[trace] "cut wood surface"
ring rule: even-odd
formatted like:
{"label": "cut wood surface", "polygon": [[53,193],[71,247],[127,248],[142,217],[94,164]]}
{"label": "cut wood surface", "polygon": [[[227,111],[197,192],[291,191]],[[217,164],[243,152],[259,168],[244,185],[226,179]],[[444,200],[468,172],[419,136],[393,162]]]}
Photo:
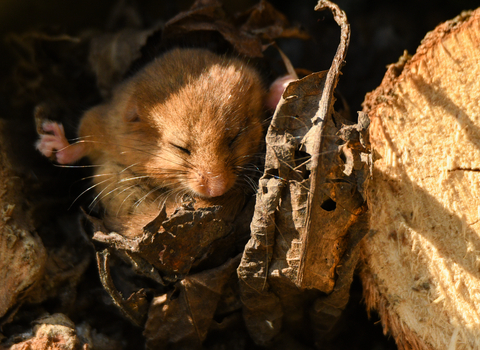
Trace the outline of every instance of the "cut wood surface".
{"label": "cut wood surface", "polygon": [[392,333],[400,349],[480,349],[480,296],[478,292],[480,275],[480,79],[480,10],[462,15],[441,25],[427,35],[413,57],[403,56],[399,63],[390,66],[381,86],[367,96],[364,106],[371,119],[370,135],[374,160],[373,176],[368,189],[371,229],[362,246],[363,260],[362,277],[367,307],[378,310],[385,330]]}

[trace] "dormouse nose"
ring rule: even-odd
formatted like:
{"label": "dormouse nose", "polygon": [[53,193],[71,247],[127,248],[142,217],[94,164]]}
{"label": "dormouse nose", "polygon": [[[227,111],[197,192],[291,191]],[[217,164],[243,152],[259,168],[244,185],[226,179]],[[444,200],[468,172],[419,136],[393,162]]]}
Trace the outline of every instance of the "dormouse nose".
{"label": "dormouse nose", "polygon": [[233,185],[235,181],[235,176],[226,172],[220,173],[202,172],[198,172],[197,175],[195,186],[193,186],[195,191],[201,195],[207,197],[217,197],[222,195],[226,193]]}

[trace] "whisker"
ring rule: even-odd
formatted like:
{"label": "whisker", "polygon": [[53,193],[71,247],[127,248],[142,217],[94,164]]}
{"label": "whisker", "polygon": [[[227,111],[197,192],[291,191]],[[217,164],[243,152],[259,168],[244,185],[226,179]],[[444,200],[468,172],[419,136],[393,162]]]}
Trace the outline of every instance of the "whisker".
{"label": "whisker", "polygon": [[73,183],[73,184],[77,184],[83,181],[106,176],[110,176],[112,177],[116,174],[114,173],[105,173],[101,174],[97,174],[86,176],[80,179],[75,180]]}
{"label": "whisker", "polygon": [[114,198],[122,193],[127,189],[128,189],[133,187],[137,185],[124,186],[120,186],[116,187],[107,193],[99,199],[99,202],[103,201],[106,197],[110,195],[114,192],[119,190],[123,190],[121,192],[117,193],[114,197]]}
{"label": "whisker", "polygon": [[264,172],[257,167],[249,167],[237,165],[232,168],[236,171],[238,170],[239,173],[244,172],[253,172],[261,174]]}
{"label": "whisker", "polygon": [[126,171],[139,164],[140,163],[133,163],[135,164],[131,164],[131,165],[126,167],[119,172],[120,174]]}
{"label": "whisker", "polygon": [[107,190],[110,186],[115,184],[115,182],[112,182],[109,184],[104,188],[97,194],[89,205],[89,209],[93,209],[95,205],[96,205],[98,201],[99,203],[99,199],[103,192]]}
{"label": "whisker", "polygon": [[156,186],[149,191],[143,196],[137,200],[134,204],[134,206],[138,208],[139,205],[151,194],[163,188],[163,186]]}
{"label": "whisker", "polygon": [[251,188],[255,194],[258,188],[258,185],[254,180],[247,176],[241,177],[239,177],[239,185],[242,185],[242,181],[241,183],[242,180],[247,187],[247,188]]}
{"label": "whisker", "polygon": [[79,194],[71,204],[69,208],[70,210],[71,208],[79,198],[87,192],[104,183],[111,180],[111,178],[107,178],[109,179],[104,180],[99,183],[93,185],[88,188]]}
{"label": "whisker", "polygon": [[150,178],[150,176],[148,175],[139,175],[141,176],[137,176],[121,179],[118,181],[119,183],[124,182],[137,180],[146,178]]}
{"label": "whisker", "polygon": [[[169,195],[175,190],[170,188],[165,191],[161,193],[157,196],[156,197],[153,201],[154,204],[158,199],[159,203],[159,208],[166,202],[169,196]],[[161,202],[161,198],[164,198],[163,202],[162,200]]]}
{"label": "whisker", "polygon": [[[97,202],[101,202],[104,199],[110,194],[123,187],[117,187],[106,194],[102,196],[101,196],[103,192],[107,190],[110,186],[124,182],[132,181],[144,178],[148,178],[148,176],[136,176],[134,177],[125,178],[118,180],[120,181],[113,182],[109,184],[101,191],[95,197],[90,204],[89,207],[91,210],[95,206]],[[128,166],[120,171],[117,175],[122,173],[131,167],[132,166]],[[135,184],[128,188],[130,188],[136,186],[136,184]],[[97,185],[101,185],[104,181],[98,184]]]}
{"label": "whisker", "polygon": [[72,168],[76,169],[87,168],[97,168],[103,166],[101,165],[92,164],[80,165],[73,165],[61,164],[53,163],[53,166],[60,168]]}
{"label": "whisker", "polygon": [[[132,196],[134,192],[133,191],[128,195],[126,196],[120,205],[117,211],[116,216],[117,218],[119,214],[122,206],[123,206],[130,196]],[[126,190],[132,188],[137,186],[135,185],[133,185],[126,189]]]}

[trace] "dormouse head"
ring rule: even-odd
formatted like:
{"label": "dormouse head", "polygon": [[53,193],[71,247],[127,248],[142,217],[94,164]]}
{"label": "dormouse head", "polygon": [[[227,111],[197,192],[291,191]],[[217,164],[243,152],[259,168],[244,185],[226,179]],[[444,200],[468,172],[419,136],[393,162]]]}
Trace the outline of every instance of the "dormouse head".
{"label": "dormouse head", "polygon": [[234,186],[246,185],[247,179],[242,178],[246,169],[252,168],[261,143],[263,133],[262,126],[265,94],[258,73],[240,60],[218,56],[206,50],[192,49],[178,49],[170,52],[148,66],[132,82],[130,97],[123,114],[126,138],[132,140],[129,147],[142,149],[142,152],[125,152],[126,158],[141,174],[148,174],[153,185],[170,189],[173,194],[189,193],[194,196],[210,198],[224,195]]}

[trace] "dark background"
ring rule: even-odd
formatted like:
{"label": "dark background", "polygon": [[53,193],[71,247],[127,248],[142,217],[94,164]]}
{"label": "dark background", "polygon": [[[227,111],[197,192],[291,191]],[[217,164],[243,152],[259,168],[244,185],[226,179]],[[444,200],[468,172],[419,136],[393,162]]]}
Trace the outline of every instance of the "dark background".
{"label": "dark background", "polygon": [[[337,4],[346,12],[351,26],[351,43],[347,58],[347,64],[344,68],[339,87],[350,104],[352,111],[360,109],[365,93],[372,90],[380,84],[388,64],[396,62],[405,49],[412,55],[427,32],[432,30],[440,23],[456,16],[464,10],[474,9],[479,5],[477,1],[467,0],[425,1],[338,0]],[[24,0],[0,0],[0,35],[10,32],[20,32],[46,25],[63,26],[69,33],[74,34],[86,28],[108,29],[112,9],[119,0],[87,0],[79,1],[45,0],[40,1]],[[282,47],[296,67],[301,67],[316,71],[328,69],[336,48],[339,31],[327,12],[317,13],[313,11],[316,2],[312,0],[271,0],[272,4],[289,17],[292,23],[300,23],[312,34],[313,40],[307,44],[289,43],[282,43]],[[144,25],[154,24],[159,18],[167,19],[190,6],[192,0],[161,1],[146,0],[135,3],[144,17]],[[254,4],[254,0],[223,1],[228,12],[233,12],[245,9]],[[4,73],[8,66],[4,56],[0,54],[1,72]]]}
{"label": "dark background", "polygon": [[[406,49],[412,55],[427,32],[433,30],[437,25],[458,15],[464,10],[475,9],[479,2],[467,0],[425,1],[337,0],[337,4],[346,12],[351,26],[351,42],[347,57],[347,63],[342,70],[343,74],[340,79],[339,88],[349,104],[352,111],[360,110],[366,93],[376,88],[381,82],[388,64],[396,62]],[[74,35],[85,29],[103,29],[112,27],[111,12],[120,1],[114,0],[90,0],[76,1],[54,0],[0,0],[0,79],[8,75],[13,64],[12,57],[7,55],[3,40],[4,35],[12,32],[19,33],[48,26],[56,26],[63,27],[67,33]],[[280,43],[283,50],[290,58],[294,66],[316,71],[328,69],[338,44],[339,30],[328,12],[315,13],[313,9],[316,3],[312,0],[272,0],[271,3],[290,18],[291,22],[301,24],[312,36],[312,40],[304,43],[292,40],[285,40]],[[345,313],[344,324],[336,340],[338,349],[352,349],[391,350],[396,349],[393,340],[384,337],[376,314],[368,319],[361,298],[361,283],[356,279],[352,287],[350,303]],[[168,19],[191,5],[192,0],[164,1],[129,1],[136,6],[142,15],[141,24],[148,27],[161,19]],[[232,12],[245,10],[256,2],[252,0],[240,0],[238,1],[224,1],[227,11]],[[0,102],[8,104],[8,92],[0,97]],[[3,91],[9,92],[7,87]]]}

